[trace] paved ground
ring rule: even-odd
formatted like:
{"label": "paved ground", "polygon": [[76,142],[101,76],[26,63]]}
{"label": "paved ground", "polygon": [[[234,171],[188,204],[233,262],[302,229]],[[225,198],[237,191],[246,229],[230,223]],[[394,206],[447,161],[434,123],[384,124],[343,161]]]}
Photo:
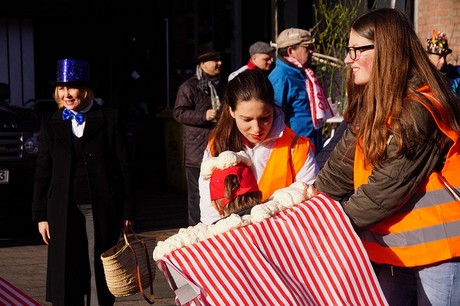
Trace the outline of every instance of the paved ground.
{"label": "paved ground", "polygon": [[[165,153],[161,138],[154,140],[160,144],[155,150],[151,150],[152,129],[160,129],[157,121],[144,123],[144,128],[137,131],[133,137],[132,152],[136,157],[133,161],[133,176],[137,202],[136,221],[134,230],[138,233],[155,236],[157,241],[165,239],[187,225],[187,204],[183,178],[178,175],[177,180],[170,181],[171,173],[166,170],[167,163],[164,159]],[[22,192],[13,192],[12,196],[0,195],[0,204],[2,217],[0,227],[0,276],[20,289],[43,305],[50,306],[45,300],[46,265],[47,247],[42,242],[36,229],[36,225],[28,222],[19,224],[14,218],[10,217],[10,213],[30,214],[30,210],[26,207],[24,212],[20,212],[14,201]],[[162,272],[157,271],[154,283],[154,293],[156,300],[154,305],[159,306],[175,305],[174,300],[174,293],[167,283]],[[118,298],[115,304],[116,306],[129,305],[149,305],[139,293],[129,297]],[[7,202],[13,201],[14,205],[6,206]],[[180,173],[180,167],[174,173]],[[12,210],[6,210],[7,206]],[[4,304],[0,300],[0,305]]]}
{"label": "paved ground", "polygon": [[[0,239],[0,276],[40,303],[45,306],[52,306],[45,299],[46,264],[47,248],[41,241],[37,233],[32,233],[24,237],[5,237]],[[185,195],[179,193],[146,191],[138,195],[141,200],[137,212],[137,222],[135,228],[137,233],[155,236],[157,241],[165,239],[171,235],[177,233],[178,229],[185,226],[186,202]],[[157,270],[154,284],[155,306],[162,306],[174,305],[174,293],[167,283],[162,272]],[[115,306],[129,305],[149,305],[140,294],[116,299]]]}
{"label": "paved ground", "polygon": [[[47,247],[34,241],[29,241],[23,245],[19,245],[0,248],[0,276],[40,303],[45,306],[52,305],[45,301],[46,260],[47,252]],[[174,293],[170,288],[166,281],[162,272],[157,271],[154,283],[154,287],[155,305],[160,306],[175,305],[174,300]],[[140,293],[129,297],[117,298],[115,305],[119,306],[126,305],[148,305],[147,300],[146,302]],[[158,237],[177,232],[175,229],[171,231],[166,231],[146,232],[146,234],[153,235]],[[0,244],[5,245],[6,243],[4,239]],[[150,290],[145,291],[150,297]],[[0,305],[3,305],[1,301]]]}

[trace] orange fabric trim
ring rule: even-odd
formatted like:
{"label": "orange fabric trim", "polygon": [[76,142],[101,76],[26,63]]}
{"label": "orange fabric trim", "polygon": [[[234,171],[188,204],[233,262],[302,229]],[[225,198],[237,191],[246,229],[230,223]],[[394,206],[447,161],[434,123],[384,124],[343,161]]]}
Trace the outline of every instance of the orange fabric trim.
{"label": "orange fabric trim", "polygon": [[[431,109],[428,108],[425,104],[421,103],[430,113],[434,119],[436,123],[442,132],[451,139],[454,143],[449,150],[446,159],[444,166],[440,173],[442,175],[450,182],[457,181],[458,174],[453,171],[446,171],[446,169],[460,169],[460,161],[458,157],[460,150],[460,140],[458,135],[444,123],[449,121],[448,120],[446,112],[442,108],[438,101],[433,97],[433,93],[430,91],[428,86],[424,86],[417,91],[421,93],[430,100],[430,101],[438,110],[441,115],[441,120],[435,116]],[[445,187],[440,183],[441,187],[432,187],[432,189],[439,189]]]}
{"label": "orange fabric trim", "polygon": [[399,221],[395,222],[394,218],[387,219],[381,222],[372,228],[371,231],[375,233],[379,233],[384,235],[388,233],[397,234],[419,229],[421,228],[421,223],[425,228],[439,224],[441,219],[445,222],[452,222],[460,219],[459,203],[452,199],[452,201],[434,206],[422,208],[402,214],[398,214],[397,217]]}
{"label": "orange fabric trim", "polygon": [[310,148],[314,149],[313,148],[314,145],[311,143],[309,138],[305,137],[298,137],[292,151],[292,159],[294,167],[294,171],[296,175],[300,170],[301,170],[305,163],[306,159],[307,159]]}
{"label": "orange fabric trim", "polygon": [[[291,152],[292,143],[296,137],[295,131],[286,126],[282,136],[276,142],[271,152],[263,173],[258,183],[259,188],[262,192],[262,201],[264,201],[270,197],[277,190],[281,188],[287,187],[293,183],[296,175],[304,165],[308,155],[311,143],[308,137],[298,137]],[[212,143],[215,138],[211,138],[209,142],[211,151],[211,156],[214,156]]]}
{"label": "orange fabric trim", "polygon": [[356,146],[354,161],[354,188],[357,189],[360,185],[365,184],[368,182],[368,178],[371,174],[372,173],[372,169],[370,165],[365,165],[364,162],[364,158],[362,150],[362,141],[358,139],[358,143]]}
{"label": "orange fabric trim", "polygon": [[281,188],[287,187],[293,183],[296,178],[292,176],[297,174],[303,166],[307,158],[310,146],[310,142],[308,138],[302,137],[298,137],[296,142],[292,151],[291,150],[292,143],[296,136],[294,132],[290,128],[286,127],[282,136],[276,142],[268,160],[264,171],[258,183],[259,184],[259,188],[262,192],[262,201],[264,201],[270,197],[275,191]]}
{"label": "orange fabric trim", "polygon": [[[362,241],[371,260],[375,262],[409,267],[429,264],[460,256],[460,232],[456,237],[443,239],[432,242],[423,242],[419,244],[392,248],[374,242]],[[370,229],[374,236],[403,233],[424,228],[429,232],[429,227],[447,222],[454,222],[460,219],[460,214],[458,209],[459,201],[453,201],[436,203],[432,206],[412,210],[406,213],[396,214],[389,217]],[[443,175],[450,183],[456,187],[460,186],[460,177],[457,172],[460,167],[460,143],[458,135],[446,125],[447,115],[426,85],[418,90],[428,98],[432,104],[438,109],[441,116],[440,121],[426,105],[422,103],[430,113],[443,133],[455,142],[449,150],[444,166],[440,173],[433,172],[419,188],[418,193],[424,193],[445,188],[438,176]],[[362,149],[358,145],[355,152],[354,183],[356,189],[362,184],[366,184],[373,170],[364,166]]]}
{"label": "orange fabric trim", "polygon": [[416,91],[421,93],[427,98],[428,98],[433,105],[437,108],[441,115],[441,120],[435,116],[431,109],[428,108],[425,104],[421,103],[430,113],[436,122],[438,126],[448,137],[454,141],[458,141],[458,135],[445,124],[444,122],[448,122],[447,114],[446,113],[441,107],[441,106],[437,100],[433,97],[433,93],[429,90],[428,86],[425,86]]}
{"label": "orange fabric trim", "polygon": [[[394,248],[386,248],[374,242],[369,242],[363,241],[364,246],[368,253],[371,260],[379,264],[391,264],[397,266],[410,267],[426,265],[460,256],[460,252],[457,246],[460,245],[460,237],[450,238],[426,243],[408,247]],[[401,259],[406,259],[410,257],[410,261],[406,260],[402,261]]]}

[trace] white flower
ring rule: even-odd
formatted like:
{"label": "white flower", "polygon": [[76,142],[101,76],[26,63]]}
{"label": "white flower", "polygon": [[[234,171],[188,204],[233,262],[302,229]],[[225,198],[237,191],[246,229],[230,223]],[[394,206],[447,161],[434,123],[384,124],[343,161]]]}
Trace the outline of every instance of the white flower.
{"label": "white flower", "polygon": [[280,211],[280,206],[279,208],[278,202],[271,200],[270,201],[254,206],[251,210],[251,220],[253,223],[257,223],[262,221],[272,216]]}
{"label": "white flower", "polygon": [[202,162],[200,172],[203,179],[208,180],[211,178],[211,175],[214,171],[216,169],[215,162],[216,157],[212,157]]}
{"label": "white flower", "polygon": [[[273,195],[267,202],[256,205],[251,209],[251,213],[242,217],[236,214],[232,214],[226,218],[220,220],[216,223],[211,225],[199,224],[180,229],[177,234],[171,236],[163,241],[159,241],[153,252],[153,257],[156,262],[163,257],[176,250],[202,241],[216,235],[244,226],[260,222],[275,215],[284,210],[311,198],[317,194],[312,186],[308,186],[302,183],[296,182],[287,187],[275,191]],[[236,154],[225,154],[218,164],[220,166],[225,166],[237,161],[237,163],[243,161],[247,156],[243,151]],[[208,169],[217,168],[215,161],[206,166]]]}
{"label": "white flower", "polygon": [[252,162],[247,154],[243,151],[237,152],[229,151],[225,151],[220,153],[218,157],[212,157],[202,162],[201,167],[201,175],[205,180],[209,180],[213,172],[217,169],[223,170],[235,165],[241,162],[245,163],[247,166],[251,166]]}
{"label": "white flower", "polygon": [[231,215],[227,217],[220,220],[212,226],[211,226],[210,230],[210,234],[212,235],[216,235],[238,228],[242,226],[243,222],[240,216],[236,214],[231,214]]}
{"label": "white flower", "polygon": [[245,215],[241,217],[242,219],[242,226],[246,226],[252,224],[252,216],[250,214],[246,214],[248,215]]}

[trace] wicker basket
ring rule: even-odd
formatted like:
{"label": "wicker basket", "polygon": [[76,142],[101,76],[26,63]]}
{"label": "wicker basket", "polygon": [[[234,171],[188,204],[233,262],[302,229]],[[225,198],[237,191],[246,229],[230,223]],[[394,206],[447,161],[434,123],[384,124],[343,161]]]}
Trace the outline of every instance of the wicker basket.
{"label": "wicker basket", "polygon": [[[116,246],[112,247],[101,255],[107,284],[110,291],[115,297],[121,297],[133,295],[140,292],[147,301],[151,302],[153,297],[153,281],[155,277],[156,265],[153,259],[153,250],[156,244],[156,237],[138,235],[133,232],[127,234],[124,230]],[[144,294],[144,289],[150,286],[151,297],[150,301]]]}

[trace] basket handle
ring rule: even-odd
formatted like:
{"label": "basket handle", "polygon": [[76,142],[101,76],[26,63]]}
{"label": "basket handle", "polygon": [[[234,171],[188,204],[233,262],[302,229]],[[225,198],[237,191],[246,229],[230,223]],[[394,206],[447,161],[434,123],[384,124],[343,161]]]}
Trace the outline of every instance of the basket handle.
{"label": "basket handle", "polygon": [[149,284],[150,290],[150,298],[147,297],[144,292],[142,284],[141,277],[140,268],[136,261],[137,278],[138,280],[140,291],[144,299],[150,304],[154,304],[155,300],[154,294],[153,291],[153,279],[151,266],[151,262],[149,254],[148,249],[144,241],[140,240],[139,240],[141,244],[143,247],[146,258],[146,261],[149,274],[150,286]]}
{"label": "basket handle", "polygon": [[144,299],[150,304],[154,304],[155,300],[154,294],[153,291],[153,279],[151,269],[151,263],[149,254],[148,249],[144,241],[143,241],[137,237],[135,233],[131,230],[131,234],[139,241],[142,246],[143,247],[146,258],[146,262],[148,267],[149,275],[150,298],[147,297],[144,291],[144,289],[142,285],[142,281],[140,267],[138,262],[136,253],[134,249],[131,245],[128,240],[126,231],[124,229],[122,230],[124,239],[126,244],[132,251],[134,255],[136,267],[137,277],[140,292]]}
{"label": "basket handle", "polygon": [[141,240],[131,228],[130,230],[129,228],[128,233],[123,227],[120,234],[120,240],[123,237],[125,244],[128,245],[130,244],[128,238],[128,234],[133,236],[137,241],[141,241]]}

